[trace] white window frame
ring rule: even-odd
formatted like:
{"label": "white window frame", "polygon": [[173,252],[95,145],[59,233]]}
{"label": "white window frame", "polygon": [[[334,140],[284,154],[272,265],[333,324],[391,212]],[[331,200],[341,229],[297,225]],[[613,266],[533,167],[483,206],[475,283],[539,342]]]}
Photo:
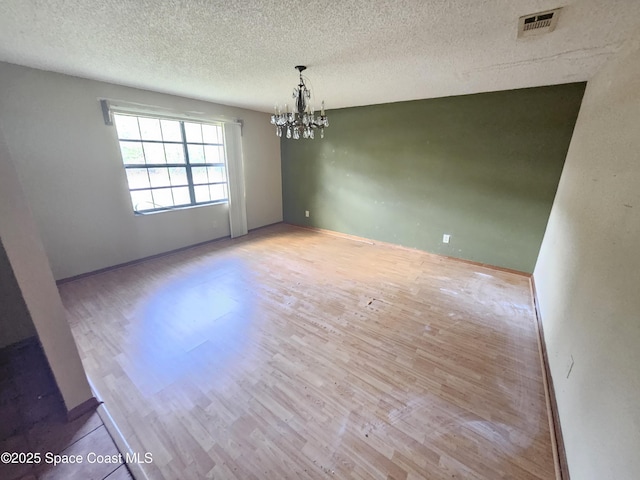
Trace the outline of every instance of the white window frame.
{"label": "white window frame", "polygon": [[[145,171],[148,182],[142,186],[132,184],[131,177],[127,174],[128,187],[133,209],[136,214],[145,214],[215,204],[228,203],[229,189],[224,128],[223,122],[206,121],[186,118],[168,118],[167,116],[144,112],[122,111],[116,109],[110,112],[117,124],[119,118],[135,118],[138,126],[137,138],[127,138],[116,129],[123,165],[127,172]],[[179,125],[180,133],[179,139],[165,139],[163,129],[160,129],[160,139],[146,138],[140,129],[140,119],[151,119],[160,122],[164,121]],[[213,126],[217,134],[213,143],[202,138],[194,140],[186,132],[187,127],[193,128],[194,125],[199,125],[202,133],[203,126]],[[124,150],[127,145],[139,145],[138,149],[142,154],[142,162],[126,164]],[[182,161],[169,164],[166,153],[168,146],[179,146],[183,156]],[[164,156],[160,161],[151,159],[148,152],[153,145],[162,145]],[[166,169],[167,183],[154,185],[152,172],[156,173]],[[171,204],[156,201],[154,192],[162,192],[171,194]],[[136,192],[148,193],[147,208],[136,202]],[[203,160],[196,162],[190,156],[190,151],[199,147],[203,153]],[[218,154],[213,162],[208,160],[204,151],[209,148],[216,149]],[[188,200],[175,204],[178,190],[184,200],[188,191]],[[171,173],[183,170],[180,181],[174,179]],[[203,192],[210,197],[206,200],[201,199]],[[218,178],[213,178],[213,170],[218,171]],[[202,181],[202,172],[207,176],[206,182]],[[201,175],[193,175],[197,168]],[[219,193],[214,196],[213,186]]]}
{"label": "white window frame", "polygon": [[[248,228],[246,201],[243,144],[243,120],[219,115],[212,116],[203,112],[190,112],[186,113],[163,107],[138,103],[122,100],[98,98],[101,107],[104,123],[109,126],[113,126],[113,114],[127,114],[138,116],[205,124],[220,124],[223,128],[223,139],[225,155],[228,202],[229,224],[231,236],[233,238],[247,234]],[[193,208],[191,205],[187,207],[176,207],[162,211],[169,211],[184,208]]]}

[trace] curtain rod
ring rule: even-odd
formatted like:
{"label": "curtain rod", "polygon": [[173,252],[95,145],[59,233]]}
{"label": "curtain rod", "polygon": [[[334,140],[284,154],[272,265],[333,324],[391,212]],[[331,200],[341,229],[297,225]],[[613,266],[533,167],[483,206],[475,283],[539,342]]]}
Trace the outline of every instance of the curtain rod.
{"label": "curtain rod", "polygon": [[208,121],[239,124],[242,128],[244,123],[242,119],[220,115],[212,115],[201,112],[190,111],[185,113],[177,112],[173,109],[159,106],[126,101],[103,98],[97,98],[100,103],[105,124],[109,126],[113,125],[112,113],[125,113],[142,115],[146,114],[168,119],[181,120],[192,120],[198,122],[204,122]]}

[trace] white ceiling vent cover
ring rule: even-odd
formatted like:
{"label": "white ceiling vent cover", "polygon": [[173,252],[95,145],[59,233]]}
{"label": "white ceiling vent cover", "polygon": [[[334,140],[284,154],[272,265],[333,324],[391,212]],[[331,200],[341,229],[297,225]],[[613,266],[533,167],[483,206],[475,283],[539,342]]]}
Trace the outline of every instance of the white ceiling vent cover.
{"label": "white ceiling vent cover", "polygon": [[518,27],[518,38],[551,32],[555,29],[561,8],[557,8],[557,9],[526,15],[519,18]]}

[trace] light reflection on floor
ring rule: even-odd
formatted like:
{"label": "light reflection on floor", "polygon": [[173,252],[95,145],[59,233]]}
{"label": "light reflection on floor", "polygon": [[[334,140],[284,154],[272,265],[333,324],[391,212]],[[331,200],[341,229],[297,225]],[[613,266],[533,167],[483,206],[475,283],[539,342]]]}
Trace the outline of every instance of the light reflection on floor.
{"label": "light reflection on floor", "polygon": [[224,374],[224,370],[251,354],[247,351],[251,346],[248,337],[251,323],[254,319],[255,309],[255,296],[247,288],[247,278],[251,273],[240,259],[214,261],[193,271],[188,275],[178,275],[175,280],[170,280],[140,301],[136,313],[139,317],[128,341],[127,358],[118,358],[145,395],[153,394],[186,376],[206,373],[203,369],[212,374]]}

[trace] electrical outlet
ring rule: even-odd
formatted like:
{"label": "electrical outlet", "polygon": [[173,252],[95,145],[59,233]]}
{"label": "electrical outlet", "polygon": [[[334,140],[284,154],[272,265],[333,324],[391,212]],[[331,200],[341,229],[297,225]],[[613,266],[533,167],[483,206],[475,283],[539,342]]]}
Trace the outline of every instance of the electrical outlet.
{"label": "electrical outlet", "polygon": [[305,217],[309,218],[308,217],[310,216],[310,212],[307,210],[305,210]]}
{"label": "electrical outlet", "polygon": [[448,244],[450,240],[450,234],[443,234],[443,237],[442,242],[446,244]]}

